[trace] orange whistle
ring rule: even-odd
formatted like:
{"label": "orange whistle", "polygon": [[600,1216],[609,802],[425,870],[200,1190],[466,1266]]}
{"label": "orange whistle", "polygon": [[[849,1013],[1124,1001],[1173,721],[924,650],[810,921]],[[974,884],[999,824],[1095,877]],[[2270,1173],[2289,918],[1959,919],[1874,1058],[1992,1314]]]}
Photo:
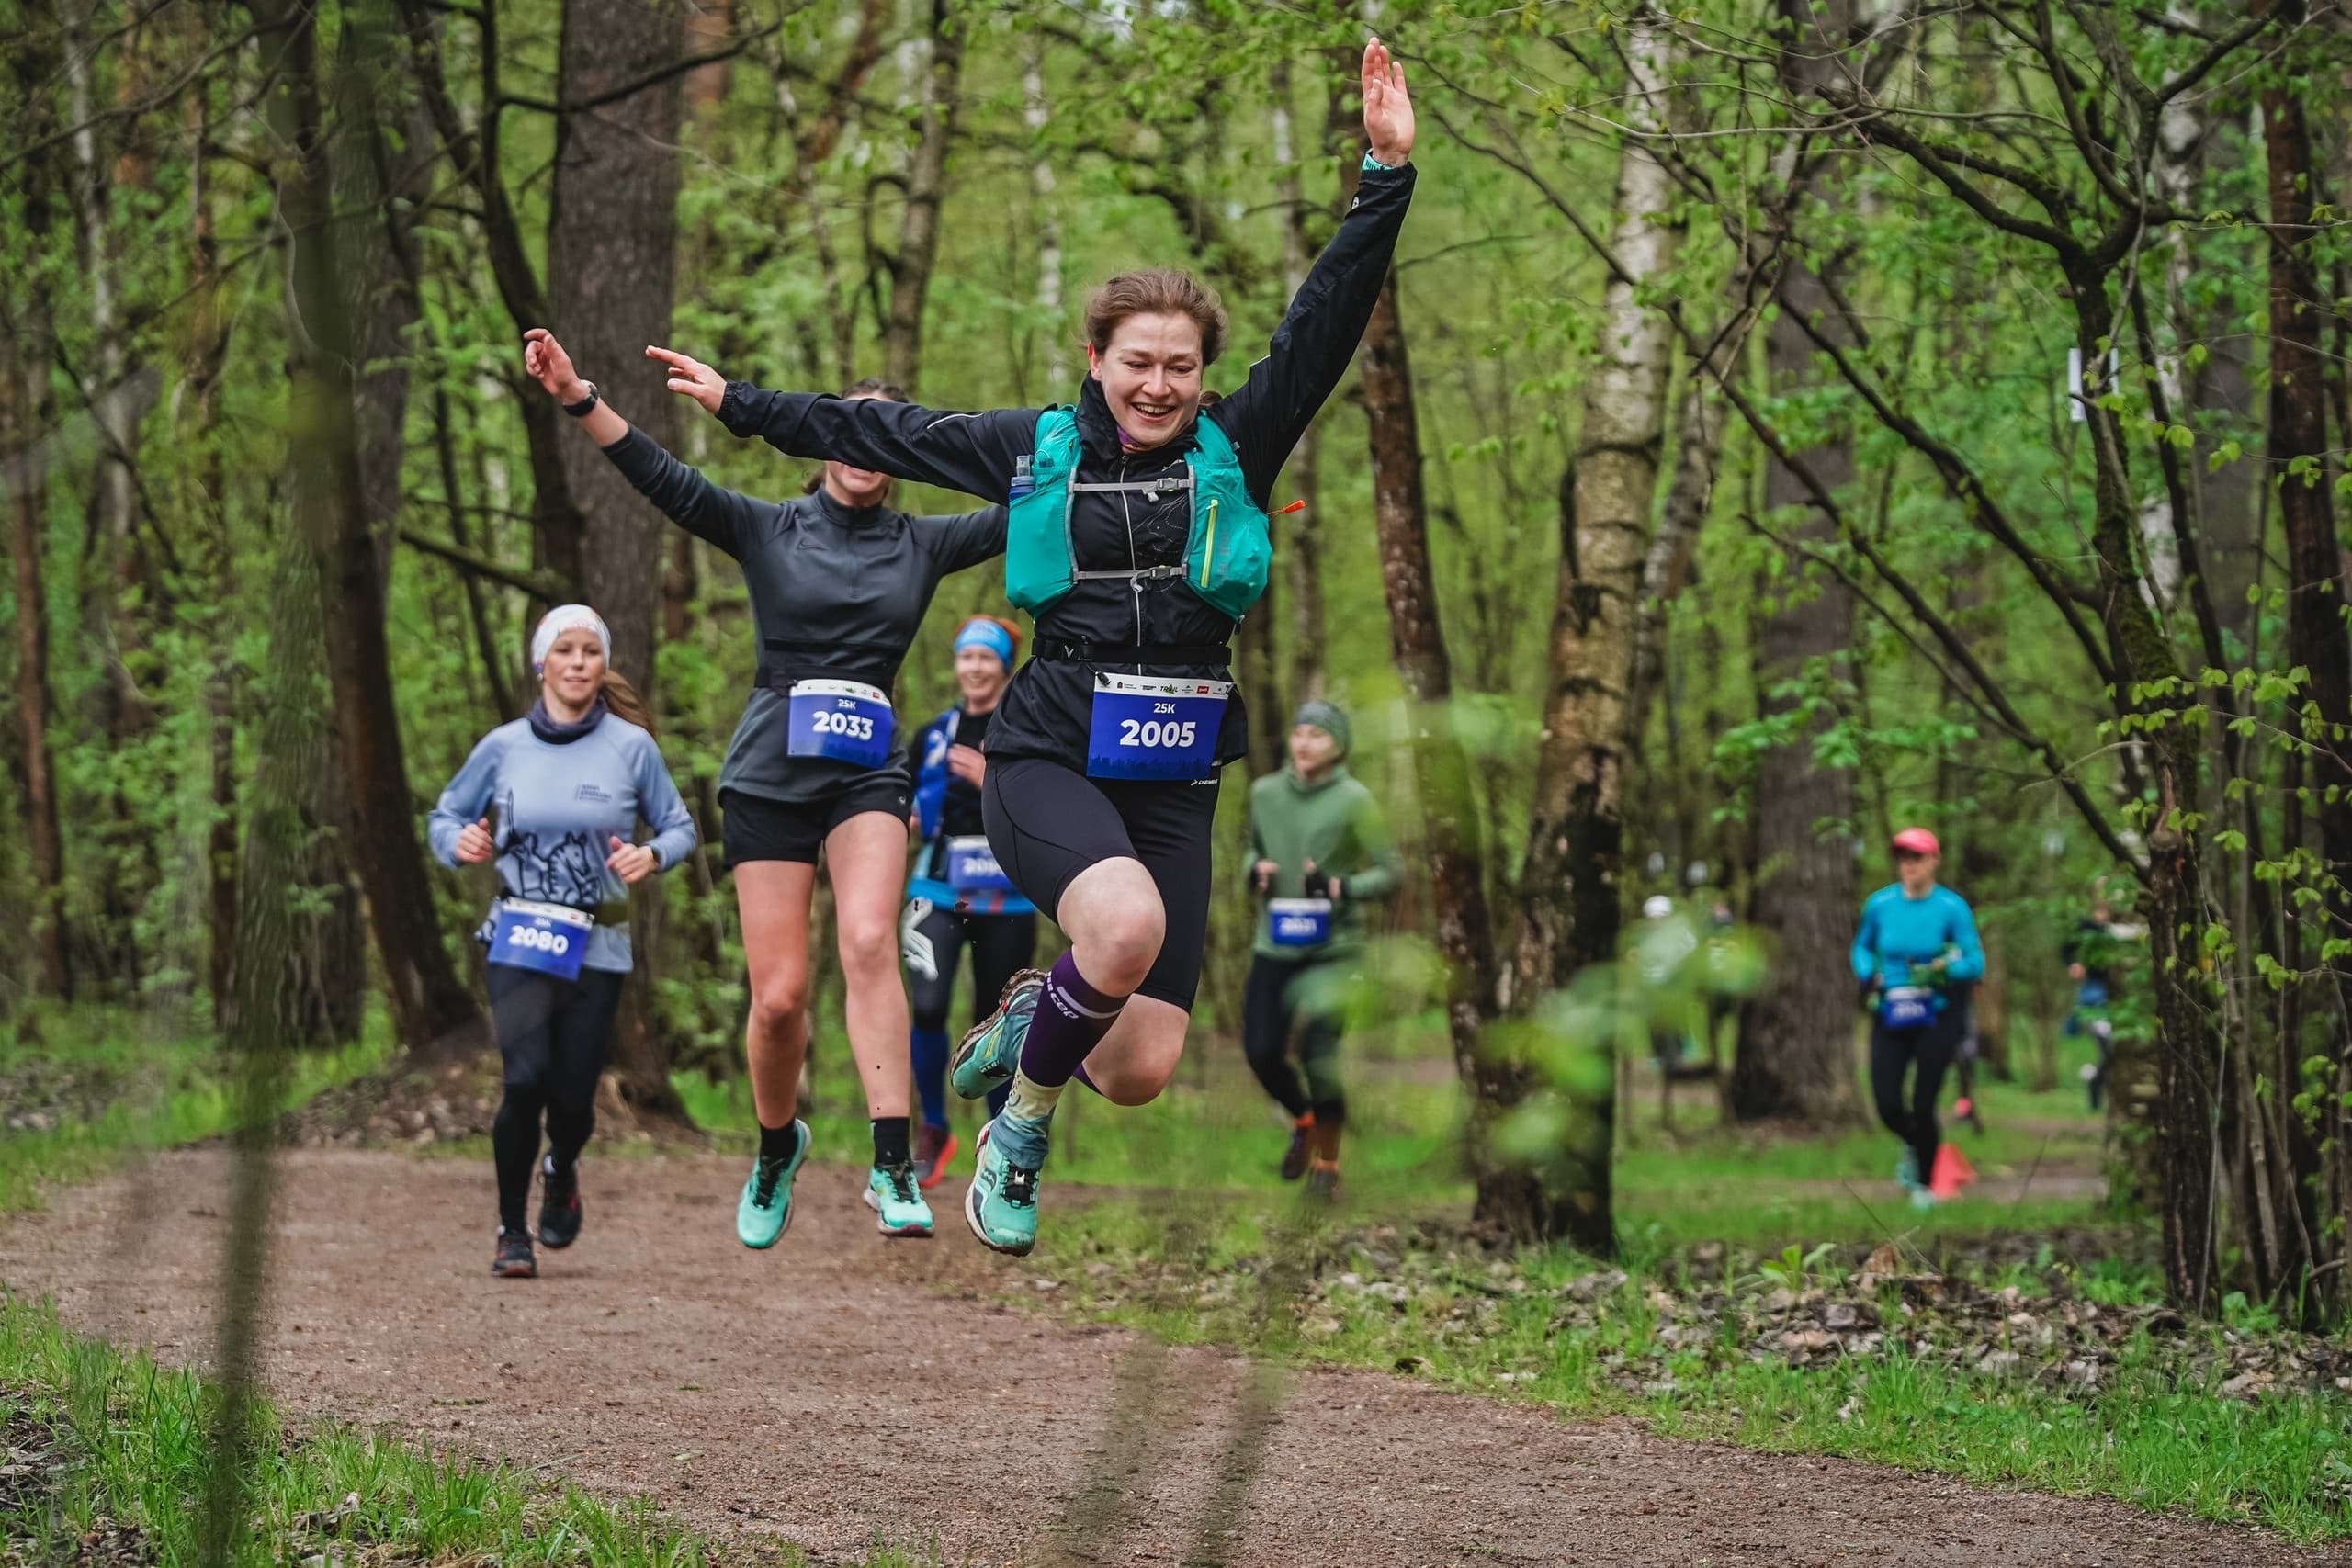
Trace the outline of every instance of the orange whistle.
{"label": "orange whistle", "polygon": [[1278,510],[1272,514],[1276,516],[1284,515],[1304,510],[1308,502],[1304,499],[1299,499]]}

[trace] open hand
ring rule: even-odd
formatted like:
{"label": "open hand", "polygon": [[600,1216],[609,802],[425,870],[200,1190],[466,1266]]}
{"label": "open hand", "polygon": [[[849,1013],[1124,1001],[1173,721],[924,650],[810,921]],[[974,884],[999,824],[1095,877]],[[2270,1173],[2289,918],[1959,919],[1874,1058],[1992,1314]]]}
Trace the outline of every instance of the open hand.
{"label": "open hand", "polygon": [[1375,37],[1368,42],[1362,59],[1361,80],[1364,130],[1374,159],[1392,168],[1408,161],[1415,137],[1416,123],[1401,65],[1395,62],[1381,40]]}
{"label": "open hand", "polygon": [[694,400],[714,416],[718,413],[726,393],[726,380],[712,367],[688,355],[665,347],[648,345],[645,355],[663,366],[667,374],[666,389]]}
{"label": "open hand", "polygon": [[546,328],[532,328],[524,334],[524,360],[526,371],[548,393],[562,403],[577,403],[587,395],[586,386],[577,375],[568,353]]}
{"label": "open hand", "polygon": [[456,858],[461,864],[481,863],[492,859],[495,852],[495,843],[491,829],[491,818],[485,816],[477,822],[466,825],[460,831],[456,844]]}
{"label": "open hand", "polygon": [[627,885],[634,885],[657,870],[657,858],[650,847],[628,843],[616,834],[609,838],[613,852],[607,858],[605,865]]}

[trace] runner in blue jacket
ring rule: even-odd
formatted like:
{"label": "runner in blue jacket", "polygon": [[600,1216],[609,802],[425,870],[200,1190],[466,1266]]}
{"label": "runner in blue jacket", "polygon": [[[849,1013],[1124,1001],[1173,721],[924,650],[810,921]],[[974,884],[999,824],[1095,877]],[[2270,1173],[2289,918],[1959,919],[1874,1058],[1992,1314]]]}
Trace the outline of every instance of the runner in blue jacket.
{"label": "runner in blue jacket", "polygon": [[[1898,831],[1892,842],[1899,880],[1866,898],[1850,959],[1865,1004],[1872,1010],[1869,1071],[1877,1111],[1888,1128],[1906,1143],[1896,1173],[1917,1207],[1930,1207],[1936,1199],[1929,1189],[1940,1140],[1936,1108],[1944,1077],[1952,1063],[1964,1022],[1964,1010],[1946,987],[1982,980],[1985,959],[1969,904],[1936,882],[1941,850],[1935,835],[1921,827]],[[1905,1074],[1914,1074],[1906,1102]]]}
{"label": "runner in blue jacket", "polygon": [[[957,1145],[948,1123],[945,1095],[949,1049],[947,1016],[961,949],[971,947],[975,1024],[993,1013],[1008,983],[1032,962],[1038,936],[1035,906],[1013,888],[989,849],[982,815],[981,789],[989,762],[981,750],[1015,663],[1020,638],[1017,627],[993,616],[967,619],[954,640],[960,701],[928,725],[918,740],[914,800],[921,839],[900,924],[901,954],[910,981],[912,1071],[922,1115],[914,1154],[920,1186],[929,1189],[944,1176]],[[1005,1088],[992,1092],[991,1113],[1001,1107]]]}

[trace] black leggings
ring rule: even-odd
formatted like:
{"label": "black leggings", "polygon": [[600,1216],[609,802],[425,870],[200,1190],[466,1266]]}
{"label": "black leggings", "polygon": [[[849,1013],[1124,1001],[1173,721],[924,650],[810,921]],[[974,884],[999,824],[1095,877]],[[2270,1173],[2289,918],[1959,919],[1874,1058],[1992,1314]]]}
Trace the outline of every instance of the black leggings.
{"label": "black leggings", "polygon": [[961,947],[970,944],[975,1025],[995,1012],[1001,992],[1012,975],[1031,963],[1037,942],[1037,923],[1035,915],[962,915],[952,908],[925,902],[925,910],[910,922],[911,934],[927,942],[928,966],[916,962],[913,943],[902,942],[909,980],[911,1023],[914,1030],[945,1031]]}
{"label": "black leggings", "polygon": [[[1318,1124],[1335,1126],[1344,1122],[1345,1105],[1339,1071],[1340,1020],[1336,1010],[1341,975],[1330,961],[1284,959],[1256,954],[1247,976],[1243,1017],[1243,1045],[1248,1063],[1267,1092],[1295,1119],[1312,1110]],[[1289,1052],[1295,1032],[1306,1076],[1305,1085]]]}
{"label": "black leggings", "polygon": [[[1894,1032],[1873,1021],[1870,1044],[1870,1072],[1876,1111],[1886,1126],[1911,1145],[1917,1161],[1918,1180],[1929,1181],[1940,1139],[1936,1110],[1944,1078],[1953,1062],[1964,1026],[1964,1010],[1951,1005],[1925,1027]],[[1905,1075],[1916,1067],[1906,1106]]]}
{"label": "black leggings", "polygon": [[511,1231],[523,1231],[533,1171],[539,1155],[541,1116],[557,1165],[569,1168],[593,1134],[594,1093],[607,1059],[625,974],[584,969],[575,983],[495,963],[486,966],[493,1027],[503,1068],[503,1095],[492,1130],[501,1224]]}
{"label": "black leggings", "polygon": [[1060,897],[1078,874],[1106,859],[1131,858],[1141,862],[1157,887],[1164,908],[1164,936],[1159,956],[1136,992],[1190,1011],[1196,995],[1204,951],[1211,884],[1211,830],[1219,793],[1216,778],[1193,783],[1094,780],[1055,761],[1028,756],[989,761],[982,789],[984,818],[991,849],[1007,876],[1031,903],[1057,923]]}

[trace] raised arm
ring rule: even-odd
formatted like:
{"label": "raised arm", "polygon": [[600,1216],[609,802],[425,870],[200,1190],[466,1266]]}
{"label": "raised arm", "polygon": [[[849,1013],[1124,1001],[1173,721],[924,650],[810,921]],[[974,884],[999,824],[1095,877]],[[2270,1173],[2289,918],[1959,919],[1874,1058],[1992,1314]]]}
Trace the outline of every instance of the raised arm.
{"label": "raised arm", "polygon": [[[578,419],[582,428],[635,488],[668,517],[726,553],[740,559],[749,530],[768,509],[767,504],[718,486],[635,429],[596,392],[594,405]],[[525,334],[525,368],[552,398],[568,409],[592,397],[592,387],[579,377],[567,353],[548,331],[535,328]]]}
{"label": "raised arm", "polygon": [[1007,547],[1008,513],[1004,506],[997,505],[957,515],[920,517],[913,521],[941,577],[969,568],[1003,555]]}
{"label": "raised arm", "polygon": [[650,346],[646,353],[667,367],[669,389],[699,403],[737,436],[762,438],[789,457],[845,462],[907,480],[955,490],[991,502],[1002,499],[1009,490],[1016,457],[1033,452],[1037,410],[1003,410],[966,412],[944,412],[877,398],[845,399],[826,395],[775,391],[722,378],[713,367],[676,350]]}
{"label": "raised arm", "polygon": [[1376,304],[1410,200],[1416,175],[1408,161],[1414,136],[1414,118],[1402,71],[1376,38],[1364,51],[1362,71],[1365,131],[1371,152],[1348,213],[1294,298],[1281,324],[1241,388],[1215,406],[1213,415],[1237,445],[1249,490],[1265,504],[1283,463],[1345,373]]}

